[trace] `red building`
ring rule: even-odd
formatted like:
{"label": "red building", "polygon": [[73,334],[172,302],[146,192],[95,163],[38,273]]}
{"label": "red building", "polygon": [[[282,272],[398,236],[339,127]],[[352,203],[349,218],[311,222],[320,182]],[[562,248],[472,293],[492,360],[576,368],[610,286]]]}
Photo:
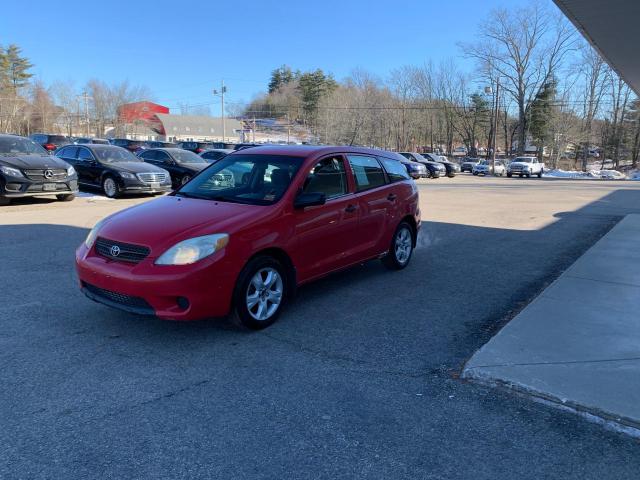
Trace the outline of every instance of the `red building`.
{"label": "red building", "polygon": [[147,122],[154,122],[154,115],[159,113],[164,114],[169,114],[169,108],[161,105],[146,101],[141,101],[122,105],[118,107],[118,116],[124,123]]}

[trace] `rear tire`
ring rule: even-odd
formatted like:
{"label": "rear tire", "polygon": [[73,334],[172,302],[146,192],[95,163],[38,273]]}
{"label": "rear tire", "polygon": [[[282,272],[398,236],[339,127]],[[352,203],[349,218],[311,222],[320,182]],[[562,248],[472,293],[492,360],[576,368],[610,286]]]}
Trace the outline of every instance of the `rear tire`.
{"label": "rear tire", "polygon": [[249,261],[238,277],[234,294],[233,320],[240,326],[253,330],[258,330],[266,328],[273,324],[278,318],[288,298],[289,286],[289,277],[284,266],[274,258],[266,255],[260,255]]}
{"label": "rear tire", "polygon": [[414,240],[414,232],[412,226],[403,220],[398,226],[393,236],[390,247],[387,253],[382,259],[383,264],[389,269],[394,270],[400,270],[405,268],[409,263],[411,259],[413,250],[415,247]]}
{"label": "rear tire", "polygon": [[59,194],[61,195],[56,195],[56,197],[58,201],[67,202],[73,201],[75,198],[75,194]]}
{"label": "rear tire", "polygon": [[538,178],[542,178],[543,172],[542,168],[538,174]]}

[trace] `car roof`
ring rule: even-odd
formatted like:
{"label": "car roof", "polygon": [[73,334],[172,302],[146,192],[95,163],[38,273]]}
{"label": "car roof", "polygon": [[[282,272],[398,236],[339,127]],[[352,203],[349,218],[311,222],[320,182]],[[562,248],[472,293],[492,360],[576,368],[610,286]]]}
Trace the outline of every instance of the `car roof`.
{"label": "car roof", "polygon": [[265,155],[279,155],[303,157],[318,156],[326,154],[350,153],[357,154],[366,154],[370,155],[381,156],[398,160],[397,153],[379,149],[375,149],[363,147],[347,146],[308,145],[283,145],[271,144],[267,145],[256,146],[246,149],[235,151],[229,155],[246,155],[250,154]]}

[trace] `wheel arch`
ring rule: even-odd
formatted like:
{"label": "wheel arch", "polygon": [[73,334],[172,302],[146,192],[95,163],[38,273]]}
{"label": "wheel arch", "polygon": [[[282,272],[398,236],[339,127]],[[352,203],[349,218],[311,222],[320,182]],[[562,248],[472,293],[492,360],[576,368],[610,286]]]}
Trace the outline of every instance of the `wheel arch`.
{"label": "wheel arch", "polygon": [[412,237],[414,249],[417,244],[417,238],[418,230],[416,221],[413,215],[406,215],[400,220],[399,224],[403,222],[404,222],[408,223],[411,227],[412,231]]}
{"label": "wheel arch", "polygon": [[249,258],[245,264],[246,265],[258,256],[269,256],[274,258],[280,262],[285,267],[287,275],[288,285],[288,293],[291,299],[294,296],[297,288],[297,271],[293,262],[288,254],[283,249],[276,247],[269,247],[256,252]]}

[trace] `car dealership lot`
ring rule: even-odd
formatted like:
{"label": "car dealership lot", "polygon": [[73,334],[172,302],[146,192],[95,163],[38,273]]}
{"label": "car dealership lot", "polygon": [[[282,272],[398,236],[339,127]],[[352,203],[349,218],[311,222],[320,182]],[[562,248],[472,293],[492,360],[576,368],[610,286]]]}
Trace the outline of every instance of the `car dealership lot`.
{"label": "car dealership lot", "polygon": [[3,274],[10,288],[0,291],[0,350],[4,385],[0,395],[1,478],[79,477],[326,478],[345,476],[374,478],[635,478],[640,467],[638,442],[570,415],[510,394],[461,381],[457,377],[464,362],[541,289],[566,268],[626,213],[640,213],[640,184],[619,182],[460,177],[419,181],[424,227],[412,264],[402,272],[388,272],[376,261],[303,287],[297,299],[274,326],[257,334],[240,331],[227,321],[172,323],[125,314],[88,301],[77,289],[72,253],[97,219],[150,198],[141,197],[112,200],[86,195],[64,204],[42,199],[20,200],[0,210],[0,247],[3,254]]}

